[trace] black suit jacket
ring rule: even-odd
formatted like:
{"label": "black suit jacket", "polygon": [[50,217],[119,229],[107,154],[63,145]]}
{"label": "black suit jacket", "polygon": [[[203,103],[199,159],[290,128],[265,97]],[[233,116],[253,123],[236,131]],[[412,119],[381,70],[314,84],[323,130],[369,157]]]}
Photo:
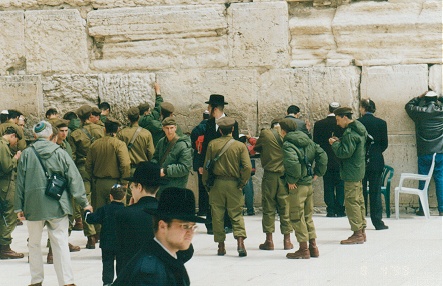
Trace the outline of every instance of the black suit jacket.
{"label": "black suit jacket", "polygon": [[340,165],[340,160],[336,156],[332,149],[331,145],[329,143],[329,138],[335,136],[339,138],[342,137],[344,130],[340,127],[337,124],[335,116],[329,116],[314,123],[313,141],[318,144],[319,144],[322,149],[327,153],[328,159],[328,171],[339,171]]}
{"label": "black suit jacket", "polygon": [[374,143],[370,150],[370,162],[366,168],[367,171],[373,171],[382,172],[385,164],[384,161],[383,152],[387,149],[388,145],[388,141],[387,126],[386,121],[376,117],[372,114],[366,114],[358,119],[366,128],[368,133],[374,138]]}

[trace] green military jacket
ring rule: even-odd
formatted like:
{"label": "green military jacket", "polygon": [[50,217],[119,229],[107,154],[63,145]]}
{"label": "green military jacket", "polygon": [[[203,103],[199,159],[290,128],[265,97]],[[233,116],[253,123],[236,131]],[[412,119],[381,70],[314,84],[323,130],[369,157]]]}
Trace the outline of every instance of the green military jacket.
{"label": "green military jacket", "polygon": [[68,141],[71,146],[72,150],[73,158],[77,166],[84,164],[90,147],[92,143],[90,138],[88,136],[82,129],[83,128],[87,130],[92,137],[94,141],[103,137],[104,137],[104,128],[96,124],[90,123],[84,123],[84,124],[72,132],[70,136]]}
{"label": "green military jacket", "polygon": [[308,136],[308,135],[301,131],[294,131],[286,134],[283,145],[284,158],[283,162],[285,170],[285,179],[287,183],[299,185],[311,185],[312,183],[313,176],[308,175],[307,166],[305,159],[305,154],[312,167],[313,175],[322,176],[326,173],[328,158],[326,152],[317,144],[312,141]]}
{"label": "green military jacket", "polygon": [[38,139],[33,144],[36,150],[40,155],[47,169],[50,174],[57,173],[63,176],[67,179],[68,183],[67,191],[64,192],[59,201],[53,199],[45,195],[45,191],[47,184],[47,180],[42,167],[37,157],[31,148],[24,149],[18,162],[14,207],[15,212],[23,211],[27,220],[32,221],[50,220],[73,214],[73,209],[71,199],[71,195],[82,208],[86,207],[89,203],[86,197],[83,181],[78,170],[69,155],[56,144],[44,139]]}
{"label": "green military jacket", "polygon": [[[141,129],[136,138],[129,152],[130,159],[131,165],[135,166],[144,161],[150,161],[152,158],[155,150],[151,133],[145,129]],[[123,129],[117,134],[117,138],[124,142],[128,147],[133,137],[139,126],[136,122],[135,124],[130,127],[127,127]]]}
{"label": "green military jacket", "polygon": [[16,167],[17,165],[17,159],[13,158],[13,156],[10,150],[9,146],[9,142],[2,137],[0,137],[0,180],[10,180],[11,176],[11,174]]}
{"label": "green military jacket", "polygon": [[169,145],[169,143],[166,137],[163,137],[158,143],[155,149],[153,157],[152,162],[160,164],[166,174],[166,178],[170,181],[167,185],[161,188],[163,189],[167,187],[178,187],[185,188],[188,180],[189,173],[191,169],[192,165],[192,151],[191,142],[189,136],[180,137],[167,155],[163,163],[160,162],[162,159]]}
{"label": "green military jacket", "polygon": [[[283,174],[284,170],[283,161],[283,151],[282,146],[283,140],[278,132],[274,129],[263,129],[260,134],[259,138],[257,139],[256,144],[254,148],[255,151],[260,153],[261,163],[264,170],[266,171]],[[281,139],[279,144],[276,137]],[[276,136],[274,135],[274,131],[276,134]]]}
{"label": "green military jacket", "polygon": [[[245,186],[250,177],[252,168],[248,150],[245,144],[235,140],[215,164],[214,169],[214,174],[217,176],[228,177],[237,179],[238,183],[238,188],[241,189]],[[232,135],[225,135],[221,137],[213,140],[209,142],[205,158],[204,166],[206,166],[209,160],[213,160],[229,140],[232,139]],[[204,167],[203,178],[203,183],[206,185],[208,174]]]}
{"label": "green military jacket", "polygon": [[332,149],[335,154],[340,160],[340,176],[342,180],[350,182],[357,182],[363,180],[365,173],[365,148],[367,133],[365,126],[357,120],[355,120],[348,125],[339,141],[334,142],[332,145]]}
{"label": "green military jacket", "polygon": [[[161,115],[161,106],[160,106],[163,101],[163,99],[161,95],[158,96],[156,96],[155,103],[155,105],[153,109],[151,107],[151,111],[150,114],[145,115],[141,115],[139,121],[138,120],[139,126],[140,126],[146,129],[148,129],[147,127],[153,119],[158,121]],[[160,136],[159,140],[161,138]]]}
{"label": "green military jacket", "polygon": [[[26,142],[23,129],[20,126],[18,129],[19,136],[23,139],[20,139],[18,142],[16,146],[14,146],[13,151],[17,151],[18,150],[23,151],[26,147]],[[3,136],[3,134],[7,128],[11,126],[18,127],[15,123],[7,122],[0,124],[0,136]]]}
{"label": "green military jacket", "polygon": [[106,136],[99,139],[94,142],[89,149],[86,159],[85,168],[86,173],[93,177],[90,178],[109,178],[118,179],[123,185],[128,182],[122,179],[130,176],[130,160],[128,151],[125,143],[119,140],[117,137]]}
{"label": "green military jacket", "polygon": [[59,144],[60,147],[67,152],[70,157],[73,158],[72,149],[68,141],[67,140],[63,140],[61,144]]}

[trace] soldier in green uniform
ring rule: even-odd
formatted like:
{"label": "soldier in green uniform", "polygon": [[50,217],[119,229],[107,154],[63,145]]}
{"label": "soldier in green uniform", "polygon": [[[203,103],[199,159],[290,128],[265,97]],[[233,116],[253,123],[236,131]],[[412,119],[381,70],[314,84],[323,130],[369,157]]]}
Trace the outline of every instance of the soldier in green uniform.
{"label": "soldier in green uniform", "polygon": [[[88,201],[91,201],[91,195],[90,174],[86,173],[85,167],[86,157],[90,147],[93,142],[98,139],[104,137],[104,129],[100,126],[89,121],[91,114],[93,108],[88,105],[83,105],[75,111],[81,121],[82,124],[75,130],[71,132],[68,141],[71,146],[74,161],[83,179],[85,189]],[[86,248],[90,249],[94,249],[97,240],[96,233],[94,226],[83,222],[83,229],[84,233],[88,238]]]}
{"label": "soldier in green uniform", "polygon": [[254,148],[254,150],[260,153],[261,163],[264,170],[264,174],[262,180],[262,204],[263,210],[262,227],[263,231],[266,235],[266,239],[264,243],[259,245],[259,249],[264,250],[274,250],[274,245],[272,235],[275,230],[275,216],[277,210],[280,218],[280,230],[284,237],[283,245],[285,250],[293,249],[290,237],[292,230],[289,218],[289,212],[288,193],[284,181],[281,177],[284,175],[283,156],[283,152],[282,148],[283,142],[279,132],[274,126],[278,125],[278,121],[274,120],[271,124],[271,128],[262,130]]}
{"label": "soldier in green uniform", "polygon": [[[250,177],[252,168],[248,150],[244,144],[232,138],[232,133],[236,122],[233,118],[227,117],[223,117],[217,121],[222,137],[210,141],[207,150],[205,158],[204,166],[207,166],[208,162],[217,156],[226,144],[230,144],[223,154],[215,163],[213,171],[215,178],[214,184],[209,189],[209,201],[211,208],[214,237],[214,241],[218,243],[218,255],[222,256],[226,254],[225,243],[226,234],[224,228],[224,215],[226,211],[232,223],[234,238],[237,239],[237,250],[240,257],[248,256],[244,244],[244,240],[247,237],[242,212],[244,201],[242,190],[246,184]],[[208,178],[208,170],[203,169],[203,183],[207,186]]]}
{"label": "soldier in green uniform", "polygon": [[109,103],[107,102],[101,102],[98,106],[99,109],[101,110],[100,119],[104,124],[108,115],[109,116],[111,111],[111,107]]}
{"label": "soldier in green uniform", "polygon": [[[139,120],[139,126],[144,128],[151,132],[153,138],[156,138],[155,134],[153,134],[149,127],[153,124],[152,121],[156,121],[160,120],[161,112],[161,104],[163,101],[163,99],[160,93],[160,87],[158,83],[154,84],[155,95],[156,95],[154,108],[150,108],[150,107],[149,103],[145,103],[138,105],[140,117]],[[157,143],[159,139],[164,136],[164,134],[161,130],[162,135],[155,141],[154,139],[154,146],[155,148],[155,143]]]}
{"label": "soldier in green uniform", "polygon": [[90,118],[90,122],[98,125],[102,127],[104,127],[104,122],[102,122],[100,118],[101,112],[101,110],[97,107],[92,107],[92,110]]}
{"label": "soldier in green uniform", "polygon": [[366,240],[365,227],[366,229],[365,208],[362,186],[362,180],[365,174],[365,150],[366,138],[368,133],[364,125],[360,121],[352,119],[352,109],[348,107],[341,107],[334,111],[337,123],[340,127],[345,128],[343,135],[340,139],[336,137],[330,137],[329,142],[335,155],[341,160],[340,169],[340,178],[344,181],[345,203],[346,212],[351,228],[354,233],[347,239],[341,241],[341,244],[363,244]]}
{"label": "soldier in green uniform", "polygon": [[315,228],[312,216],[314,208],[314,204],[312,183],[319,176],[323,176],[327,168],[327,156],[325,151],[311,140],[306,133],[297,130],[297,123],[289,118],[285,118],[280,121],[281,133],[284,138],[283,149],[284,157],[283,162],[285,170],[285,181],[287,185],[289,194],[290,220],[299,244],[299,249],[294,253],[289,253],[285,256],[290,259],[308,259],[311,257],[319,257],[319,252],[316,243],[316,235]]}
{"label": "soldier in green uniform", "polygon": [[0,137],[0,259],[14,259],[23,258],[25,254],[14,252],[16,251],[11,250],[10,245],[12,241],[12,232],[15,228],[16,224],[17,216],[14,212],[14,199],[15,191],[14,174],[17,166],[17,162],[22,152],[19,151],[13,156],[9,147],[11,146],[15,146],[20,138],[18,126],[10,126],[2,133],[2,137]]}
{"label": "soldier in green uniform", "polygon": [[161,172],[161,177],[168,179],[169,181],[166,185],[161,186],[155,197],[160,198],[161,193],[165,188],[172,187],[185,188],[187,184],[189,173],[192,167],[192,149],[189,136],[180,136],[176,133],[177,125],[174,117],[166,117],[162,123],[164,133],[167,135],[161,139],[156,146],[152,162],[159,164],[162,167]]}
{"label": "soldier in green uniform", "polygon": [[[6,110],[1,114],[3,115],[5,119],[0,125],[0,134],[3,134],[7,128],[11,126],[15,128],[18,124],[19,119],[22,114],[22,113],[16,110],[9,109],[11,110]],[[18,150],[23,151],[26,147],[26,142],[23,129],[19,128],[18,131],[18,137],[20,138],[17,144],[10,149],[14,153],[18,151]]]}
{"label": "soldier in green uniform", "polygon": [[[127,147],[124,142],[123,142],[116,137],[120,123],[116,120],[108,117],[105,126],[106,136],[95,141],[91,146],[86,157],[85,170],[92,183],[93,199],[93,206],[95,210],[103,206],[109,202],[109,195],[112,186],[117,183],[123,185],[127,185],[127,181],[122,179],[130,176],[130,160]],[[101,229],[99,225],[95,225],[95,230],[98,237]]]}

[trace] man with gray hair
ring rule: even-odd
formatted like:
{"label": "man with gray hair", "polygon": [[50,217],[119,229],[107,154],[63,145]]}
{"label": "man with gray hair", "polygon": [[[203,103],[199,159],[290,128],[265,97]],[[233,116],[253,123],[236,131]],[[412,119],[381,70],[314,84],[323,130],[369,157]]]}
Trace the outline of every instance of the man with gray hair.
{"label": "man with gray hair", "polygon": [[[87,199],[82,179],[79,172],[70,156],[58,145],[48,140],[53,133],[51,124],[46,121],[41,121],[33,127],[34,136],[37,140],[31,146],[22,152],[18,165],[14,210],[19,216],[28,220],[27,224],[29,236],[29,259],[31,275],[31,285],[37,286],[42,285],[44,274],[41,245],[42,230],[46,224],[53,251],[54,265],[59,285],[75,285],[70,260],[68,241],[68,226],[69,222],[68,215],[74,214],[71,202],[71,195],[83,209],[93,211]],[[62,176],[67,180],[67,185],[59,200],[54,199],[45,194],[48,182],[42,163],[50,175],[57,174]]]}

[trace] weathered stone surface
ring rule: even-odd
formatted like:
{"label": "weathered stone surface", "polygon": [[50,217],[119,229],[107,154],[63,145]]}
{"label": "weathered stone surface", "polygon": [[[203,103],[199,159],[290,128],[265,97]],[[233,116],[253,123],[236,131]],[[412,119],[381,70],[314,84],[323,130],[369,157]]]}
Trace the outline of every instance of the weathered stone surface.
{"label": "weathered stone surface", "polygon": [[16,73],[24,70],[26,66],[24,43],[24,13],[21,11],[7,11],[5,12],[0,12],[0,27],[3,27],[0,31],[0,75],[16,74]]}
{"label": "weathered stone surface", "polygon": [[25,39],[27,72],[33,74],[53,72],[51,73],[86,73],[88,66],[88,52],[85,25],[84,21],[80,16],[79,10],[71,9],[69,10],[35,11],[25,11]]}
{"label": "weathered stone surface", "polygon": [[358,111],[358,105],[360,78],[360,70],[355,67],[313,67],[309,68],[303,68],[271,70],[261,75],[261,86],[259,98],[259,128],[268,128],[273,118],[284,117],[288,106],[294,104],[300,107],[303,118],[308,119],[312,125],[316,121],[323,118],[327,115],[329,102],[336,101],[340,102],[344,106],[350,106]]}
{"label": "weathered stone surface", "polygon": [[442,87],[443,80],[442,65],[432,65],[429,70],[429,87],[441,95],[442,93],[443,88]]}
{"label": "weathered stone surface", "polygon": [[97,45],[98,53],[97,60],[93,61],[92,68],[105,71],[126,70],[149,70],[172,69],[203,67],[218,67],[227,66],[228,61],[227,36],[227,24],[224,17],[224,5],[189,5],[187,6],[169,6],[122,9],[101,10],[93,11],[88,14],[88,20],[89,34],[101,45]]}
{"label": "weathered stone surface", "polygon": [[210,94],[215,93],[225,95],[225,101],[229,103],[225,107],[225,113],[236,119],[241,130],[251,130],[251,134],[255,134],[257,130],[257,103],[259,88],[259,77],[257,72],[252,70],[247,71],[235,70],[210,70],[206,71],[198,70],[190,70],[181,72],[161,72],[157,73],[157,81],[161,86],[164,100],[174,104],[176,111],[177,120],[184,131],[191,131],[202,119],[202,112],[207,109],[207,104],[203,103],[209,99]]}
{"label": "weathered stone surface", "polygon": [[26,136],[30,138],[32,134],[30,130],[33,124],[37,123],[44,115],[43,99],[40,76],[0,76],[0,103],[1,109],[15,109],[20,111],[27,117],[28,121],[25,131]]}
{"label": "weathered stone surface", "polygon": [[433,1],[429,0],[422,4],[417,3],[362,2],[349,5],[345,5],[338,8],[332,23],[333,31],[337,45],[337,52],[352,55],[357,65],[383,65],[429,63],[442,63],[441,46],[441,1]]}
{"label": "weathered stone surface", "polygon": [[415,128],[413,123],[406,113],[404,109],[405,104],[412,98],[418,96],[427,90],[428,82],[428,69],[427,65],[398,65],[396,66],[383,66],[363,67],[362,73],[361,94],[362,98],[370,98],[376,103],[377,109],[377,115],[387,121],[388,125],[388,130],[390,134],[410,134],[414,133]]}
{"label": "weathered stone surface", "polygon": [[229,32],[230,50],[230,67],[237,67],[266,66],[276,68],[287,67],[289,60],[288,31],[288,11],[287,2],[234,3],[228,9]]}

